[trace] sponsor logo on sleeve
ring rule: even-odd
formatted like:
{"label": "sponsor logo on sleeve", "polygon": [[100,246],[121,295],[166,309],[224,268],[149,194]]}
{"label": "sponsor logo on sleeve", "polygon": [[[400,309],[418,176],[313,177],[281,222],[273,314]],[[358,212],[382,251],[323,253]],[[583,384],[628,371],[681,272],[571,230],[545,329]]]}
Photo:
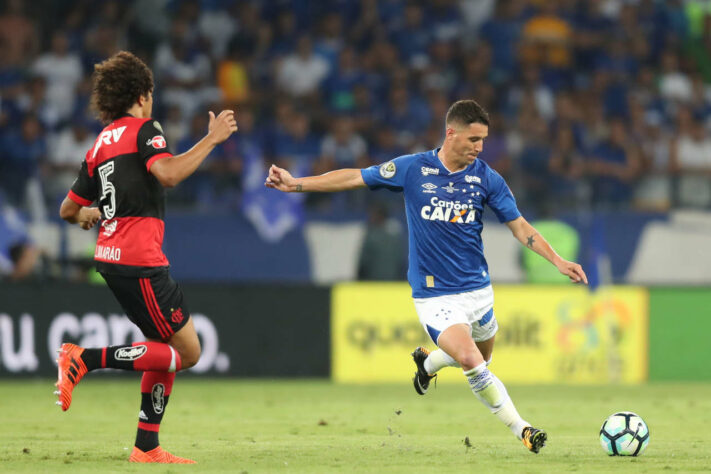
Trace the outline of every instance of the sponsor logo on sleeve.
{"label": "sponsor logo on sleeve", "polygon": [[382,164],[379,168],[379,172],[382,177],[386,179],[392,178],[396,173],[396,166],[394,162],[390,161]]}
{"label": "sponsor logo on sleeve", "polygon": [[166,142],[164,137],[160,135],[155,136],[146,142],[146,146],[151,146],[156,149],[161,149],[166,148]]}
{"label": "sponsor logo on sleeve", "polygon": [[434,175],[439,175],[439,169],[437,168],[425,167],[421,167],[421,172],[423,176]]}

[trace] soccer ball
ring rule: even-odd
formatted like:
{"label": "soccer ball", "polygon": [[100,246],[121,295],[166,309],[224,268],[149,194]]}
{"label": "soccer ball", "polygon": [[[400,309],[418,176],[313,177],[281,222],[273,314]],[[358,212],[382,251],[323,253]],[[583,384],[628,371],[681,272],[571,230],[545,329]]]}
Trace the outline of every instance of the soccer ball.
{"label": "soccer ball", "polygon": [[607,418],[601,427],[599,437],[602,448],[611,456],[637,456],[645,450],[649,441],[649,430],[643,419],[633,412],[617,412]]}

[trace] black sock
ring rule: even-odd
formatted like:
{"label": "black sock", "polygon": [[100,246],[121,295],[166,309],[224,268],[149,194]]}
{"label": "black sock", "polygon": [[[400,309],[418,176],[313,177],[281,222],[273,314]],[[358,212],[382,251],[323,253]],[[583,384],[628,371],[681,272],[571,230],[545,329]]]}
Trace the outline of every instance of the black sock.
{"label": "black sock", "polygon": [[[134,370],[132,354],[139,350],[131,345],[123,345],[121,346],[113,346],[102,348],[91,348],[85,349],[81,356],[81,358],[89,371],[101,368],[112,368],[126,370]],[[117,355],[120,357],[118,360]]]}
{"label": "black sock", "polygon": [[165,388],[163,384],[154,384],[148,393],[142,391],[141,396],[141,409],[139,413],[139,420],[135,444],[136,447],[145,452],[153,449],[159,446],[159,433],[158,431],[169,397],[168,395],[164,395]]}

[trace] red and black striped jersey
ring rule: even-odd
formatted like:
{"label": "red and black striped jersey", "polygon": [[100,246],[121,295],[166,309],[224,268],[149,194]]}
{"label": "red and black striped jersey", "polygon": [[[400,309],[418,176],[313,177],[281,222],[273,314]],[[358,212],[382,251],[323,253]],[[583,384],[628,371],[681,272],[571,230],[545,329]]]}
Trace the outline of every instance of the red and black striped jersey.
{"label": "red and black striped jersey", "polygon": [[145,276],[155,271],[156,267],[166,267],[169,263],[162,250],[164,232],[165,194],[163,186],[149,171],[152,164],[159,159],[170,156],[162,128],[158,122],[152,119],[140,119],[127,115],[117,119],[102,130],[92,148],[88,150],[76,180],[68,194],[69,199],[83,206],[88,206],[97,201],[102,217],[94,258],[99,271],[130,276]]}

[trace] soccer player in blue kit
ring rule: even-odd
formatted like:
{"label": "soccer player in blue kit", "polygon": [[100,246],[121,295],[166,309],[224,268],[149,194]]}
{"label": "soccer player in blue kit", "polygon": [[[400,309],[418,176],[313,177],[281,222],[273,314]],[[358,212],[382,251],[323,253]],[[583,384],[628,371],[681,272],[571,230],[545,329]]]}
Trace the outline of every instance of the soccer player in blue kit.
{"label": "soccer player in blue kit", "polygon": [[404,193],[409,234],[409,261],[408,280],[411,286],[416,311],[425,330],[439,349],[430,353],[420,346],[412,353],[417,369],[413,381],[416,391],[423,396],[436,372],[446,366],[461,367],[474,395],[516,435],[531,452],[538,453],[548,437],[544,430],[533,427],[519,415],[503,384],[489,369],[498,325],[493,312],[493,293],[481,238],[483,209],[485,204],[508,226],[516,239],[548,260],[573,282],[587,284],[587,277],[579,264],[562,259],[518,211],[514,197],[503,178],[477,157],[488,134],[489,118],[487,113],[475,100],[460,100],[451,105],[445,120],[446,134],[441,148],[425,152],[402,156],[385,163],[364,169],[340,169],[318,176],[295,178],[286,170],[272,165],[265,183],[267,187],[286,192],[331,192],[367,187],[371,189],[383,188]]}

